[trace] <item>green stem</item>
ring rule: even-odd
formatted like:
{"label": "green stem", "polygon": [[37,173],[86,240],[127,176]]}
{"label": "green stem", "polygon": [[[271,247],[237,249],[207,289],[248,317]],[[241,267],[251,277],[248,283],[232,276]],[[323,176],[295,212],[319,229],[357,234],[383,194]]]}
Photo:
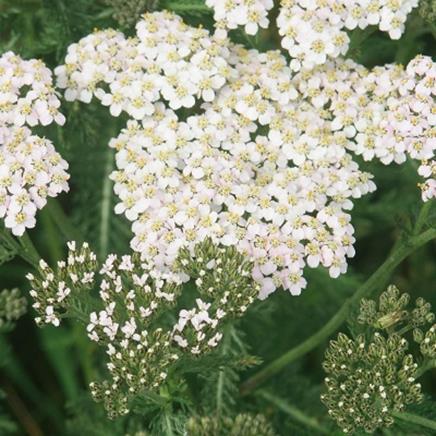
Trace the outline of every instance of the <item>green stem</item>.
{"label": "green stem", "polygon": [[[38,264],[41,257],[36,249],[27,232],[24,232],[24,233],[18,240],[22,250],[21,251],[21,256],[24,260],[24,256],[25,254],[26,258],[31,259],[31,262],[33,266],[39,265]],[[18,254],[20,255],[20,251]]]}
{"label": "green stem", "polygon": [[165,420],[166,432],[165,432],[167,436],[174,436],[174,432],[172,426],[171,419],[169,414],[166,410],[165,413]]}
{"label": "green stem", "polygon": [[108,255],[111,209],[111,191],[112,183],[109,177],[113,170],[114,160],[112,149],[107,149],[104,180],[102,190],[102,198],[100,214],[100,227],[99,250],[100,259],[104,259]]}
{"label": "green stem", "polygon": [[419,213],[416,221],[413,235],[418,235],[421,231],[425,225],[428,218],[428,216],[432,207],[434,203],[432,200],[425,202]]}
{"label": "green stem", "polygon": [[415,378],[419,378],[426,372],[431,369],[436,368],[436,359],[427,359],[429,360],[424,360],[423,364],[417,369],[416,376]]}
{"label": "green stem", "polygon": [[303,412],[297,408],[291,405],[282,399],[277,397],[266,391],[262,390],[259,393],[260,396],[277,406],[281,410],[291,416],[294,420],[315,431],[322,434],[329,434],[329,432],[320,425],[317,420],[313,418],[308,416]]}
{"label": "green stem", "polygon": [[394,328],[393,334],[394,333],[395,333],[399,336],[403,336],[406,333],[410,331],[413,327],[409,325],[408,325],[406,326],[397,331],[396,332]]}
{"label": "green stem", "polygon": [[60,204],[56,199],[50,199],[47,204],[46,207],[49,214],[54,223],[55,223],[61,232],[68,241],[73,241],[82,242],[83,238],[77,228],[73,225],[68,217],[65,213]]}
{"label": "green stem", "polygon": [[436,422],[434,421],[420,416],[405,412],[393,412],[394,417],[403,421],[419,425],[426,428],[436,431]]}
{"label": "green stem", "polygon": [[199,3],[197,4],[186,4],[175,2],[174,2],[169,1],[164,3],[164,8],[171,11],[178,13],[191,13],[193,12],[212,13],[212,10],[204,4]]}
{"label": "green stem", "polygon": [[418,235],[404,241],[396,247],[385,261],[369,278],[365,283],[360,286],[353,296],[346,300],[342,306],[330,320],[318,331],[306,340],[297,346],[293,348],[269,364],[242,384],[241,389],[241,395],[245,395],[250,393],[262,383],[291,363],[315,348],[324,341],[337,330],[346,319],[352,306],[358,302],[361,298],[370,294],[380,288],[383,287],[387,279],[398,265],[413,252],[436,237],[436,229],[430,229]]}
{"label": "green stem", "polygon": [[[217,380],[216,401],[216,413],[219,418],[221,414],[223,407],[223,396],[225,380],[226,374],[224,370],[220,370],[218,376]],[[232,335],[234,334],[233,325],[229,324],[225,326],[223,334],[224,337],[221,350],[221,354],[224,356],[226,355],[230,347],[232,339]]]}

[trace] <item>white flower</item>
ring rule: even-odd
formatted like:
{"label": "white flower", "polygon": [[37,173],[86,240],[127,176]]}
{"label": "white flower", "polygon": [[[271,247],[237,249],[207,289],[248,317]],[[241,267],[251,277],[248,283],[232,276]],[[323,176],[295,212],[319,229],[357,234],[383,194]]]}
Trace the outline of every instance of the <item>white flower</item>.
{"label": "white flower", "polygon": [[206,5],[214,9],[214,18],[217,22],[219,28],[226,27],[233,30],[239,26],[244,26],[245,32],[250,35],[253,35],[257,33],[259,27],[263,28],[267,28],[269,24],[269,21],[267,17],[268,11],[272,9],[274,5],[273,0],[229,0],[225,1],[221,0],[206,0]]}
{"label": "white flower", "polygon": [[280,0],[281,7],[277,21],[279,32],[282,37],[282,47],[289,51],[292,58],[290,65],[294,71],[298,71],[302,68],[311,69],[318,65],[325,63],[328,58],[335,58],[346,53],[348,49],[349,39],[343,29],[364,29],[370,25],[377,25],[381,31],[388,32],[391,39],[399,39],[404,30],[404,24],[408,15],[418,4],[418,0],[400,0],[396,2],[387,2],[380,0],[373,0],[369,3],[358,0],[343,0],[332,2],[323,2],[319,3],[305,0]]}
{"label": "white flower", "polygon": [[50,141],[31,134],[30,130],[24,125],[33,126],[40,124],[45,126],[54,122],[61,125],[65,123],[65,117],[59,112],[60,102],[52,86],[52,79],[50,71],[40,60],[24,60],[9,51],[0,57],[0,126],[0,216],[5,218],[6,227],[11,228],[14,235],[21,236],[27,228],[33,228],[36,223],[35,218],[36,210],[44,207],[48,197],[54,197],[63,191],[68,191],[68,165],[55,150]]}

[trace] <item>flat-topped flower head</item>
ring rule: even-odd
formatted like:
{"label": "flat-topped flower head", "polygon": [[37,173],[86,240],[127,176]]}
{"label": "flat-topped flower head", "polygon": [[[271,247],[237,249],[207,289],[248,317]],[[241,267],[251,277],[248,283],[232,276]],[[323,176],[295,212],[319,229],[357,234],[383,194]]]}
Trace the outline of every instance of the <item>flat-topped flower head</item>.
{"label": "flat-topped flower head", "polygon": [[10,51],[0,56],[0,218],[4,218],[5,226],[11,229],[14,235],[21,236],[27,228],[33,228],[36,223],[35,215],[37,210],[45,206],[48,197],[55,197],[64,191],[68,191],[68,165],[56,151],[52,143],[47,139],[32,135],[30,128],[39,125],[46,126],[54,122],[60,125],[64,125],[65,117],[59,112],[60,102],[52,84],[52,76],[50,70],[39,60],[24,60]]}
{"label": "flat-topped flower head", "polygon": [[[232,246],[253,263],[252,276],[260,285],[259,297],[264,298],[281,286],[297,296],[305,286],[304,267],[324,266],[334,278],[347,271],[347,259],[354,256],[354,233],[349,212],[354,200],[375,190],[371,174],[361,171],[351,153],[362,155],[365,160],[377,158],[385,164],[404,162],[408,156],[423,163],[419,171],[429,180],[422,188],[424,200],[433,196],[429,166],[434,154],[434,64],[429,57],[419,56],[406,67],[389,65],[369,70],[349,60],[330,60],[311,70],[305,70],[293,76],[292,67],[279,51],[259,52],[211,35],[206,30],[187,26],[175,15],[160,12],[146,15],[137,25],[137,37],[127,39],[120,33],[110,30],[95,33],[70,46],[65,65],[57,68],[58,82],[68,98],[88,101],[96,95],[115,117],[124,111],[133,119],[109,145],[116,150],[116,169],[111,176],[118,201],[114,212],[125,215],[132,224],[133,238],[130,246],[161,272],[172,272],[180,249],[193,247],[208,237],[222,247]],[[312,41],[317,47],[332,42],[327,36],[324,41]],[[318,7],[308,2],[307,9]]]}
{"label": "flat-topped flower head", "polygon": [[55,69],[58,87],[66,89],[65,97],[68,101],[77,99],[88,103],[94,95],[105,105],[109,107],[112,115],[117,116],[124,111],[134,119],[141,120],[155,112],[155,103],[163,98],[172,109],[192,108],[198,100],[210,101],[214,99],[216,91],[223,85],[230,70],[226,60],[228,53],[227,47],[209,35],[206,30],[193,28],[184,24],[181,18],[167,12],[157,12],[153,14],[145,14],[136,27],[137,36],[133,38],[125,38],[123,34],[114,30],[98,31],[69,46],[65,64]]}

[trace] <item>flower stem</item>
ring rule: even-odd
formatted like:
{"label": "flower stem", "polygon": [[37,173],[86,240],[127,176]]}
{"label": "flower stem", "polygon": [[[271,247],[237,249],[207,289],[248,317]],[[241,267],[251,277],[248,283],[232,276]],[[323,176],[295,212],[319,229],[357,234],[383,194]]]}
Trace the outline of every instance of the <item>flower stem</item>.
{"label": "flower stem", "polygon": [[114,157],[112,149],[108,148],[106,157],[105,168],[105,177],[102,189],[102,199],[100,211],[100,224],[99,247],[98,254],[102,260],[107,257],[109,245],[110,227],[111,211],[112,203],[111,199],[112,189],[112,182],[109,175],[112,173],[114,164]]}
{"label": "flower stem", "polygon": [[420,377],[426,372],[431,369],[436,368],[436,359],[427,359],[429,360],[424,360],[423,364],[418,368],[416,374],[415,378],[419,378]]}
{"label": "flower stem", "polygon": [[51,218],[56,225],[67,240],[70,241],[82,242],[84,240],[80,233],[77,229],[71,222],[69,218],[65,213],[58,201],[54,199],[50,199],[47,204],[46,208]]}
{"label": "flower stem", "polygon": [[329,432],[320,425],[317,420],[313,418],[308,416],[300,410],[292,405],[268,392],[263,390],[259,390],[259,395],[268,401],[274,404],[281,410],[291,416],[294,420],[315,431],[322,434],[329,434]]}
{"label": "flower stem", "polygon": [[429,214],[434,202],[430,200],[425,203],[421,209],[416,221],[414,231],[414,235],[415,235],[419,234],[425,225]]}
{"label": "flower stem", "polygon": [[436,237],[436,229],[430,229],[417,236],[412,237],[403,241],[397,245],[385,261],[369,278],[365,283],[360,286],[353,296],[346,300],[339,310],[336,313],[321,329],[297,346],[293,348],[269,364],[241,385],[241,395],[247,395],[255,389],[262,383],[291,363],[315,348],[335,332],[346,319],[352,306],[365,296],[384,286],[385,282],[397,266],[406,258],[417,249]]}
{"label": "flower stem", "polygon": [[18,253],[24,260],[29,261],[33,266],[37,266],[41,257],[38,252],[30,238],[27,232],[23,232],[25,233],[18,239],[21,250],[18,251]]}
{"label": "flower stem", "polygon": [[211,9],[203,3],[185,4],[173,1],[169,1],[164,3],[164,8],[171,11],[178,13],[191,13],[195,12],[206,13],[212,13]]}
{"label": "flower stem", "polygon": [[434,421],[420,416],[405,412],[393,412],[394,417],[403,421],[419,425],[427,428],[436,431],[436,422]]}

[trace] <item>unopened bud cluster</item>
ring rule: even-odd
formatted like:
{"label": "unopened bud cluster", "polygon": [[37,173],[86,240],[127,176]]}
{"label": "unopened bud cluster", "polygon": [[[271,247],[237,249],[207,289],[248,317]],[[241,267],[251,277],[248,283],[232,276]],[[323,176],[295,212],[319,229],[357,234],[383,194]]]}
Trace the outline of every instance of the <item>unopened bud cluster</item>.
{"label": "unopened bud cluster", "polygon": [[158,2],[158,0],[104,0],[106,4],[113,8],[113,18],[118,22],[121,27],[127,27],[132,25],[137,22],[141,14],[154,8]]}
{"label": "unopened bud cluster", "polygon": [[30,294],[34,301],[33,307],[38,315],[35,319],[38,325],[49,324],[56,326],[60,326],[60,320],[73,305],[72,301],[78,298],[80,292],[90,290],[94,285],[95,271],[97,266],[96,255],[90,249],[88,243],[83,243],[82,247],[77,247],[75,242],[69,242],[68,245],[69,250],[67,260],[57,262],[57,267],[54,271],[44,260],[40,260],[37,274],[28,273],[26,277],[29,281],[32,288]]}
{"label": "unopened bud cluster", "polygon": [[39,60],[24,60],[10,51],[0,56],[0,218],[4,218],[5,226],[11,229],[14,235],[21,236],[27,228],[34,228],[36,211],[44,207],[48,197],[55,197],[63,191],[68,191],[68,165],[56,151],[50,140],[33,135],[27,126],[32,127],[39,125],[46,126],[54,122],[60,125],[64,124],[65,118],[59,111],[60,102],[53,87],[51,71]]}
{"label": "unopened bud cluster", "polygon": [[430,359],[436,359],[436,323],[430,327],[430,328],[424,335],[421,330],[414,331],[414,340],[420,344],[420,350],[422,355]]}
{"label": "unopened bud cluster", "polygon": [[[83,316],[90,316],[87,328],[89,338],[106,348],[108,379],[90,384],[91,392],[96,401],[102,401],[110,417],[128,413],[130,401],[140,392],[158,390],[180,357],[191,358],[211,351],[217,347],[222,337],[222,329],[227,319],[242,316],[256,296],[260,288],[251,277],[252,264],[233,247],[219,248],[208,239],[191,250],[182,249],[176,263],[178,271],[165,273],[157,270],[138,254],[119,256],[110,254],[100,267],[95,256],[86,242],[80,248],[73,242],[68,243],[69,250],[67,260],[58,262],[56,272],[41,259],[38,273],[27,275],[33,289],[29,292],[35,301],[33,305],[38,314],[37,323],[58,326],[63,316],[82,316],[82,312],[88,310]],[[190,298],[181,300],[183,278],[188,274],[195,279],[197,297],[193,308],[182,308]],[[90,298],[89,290],[99,286],[99,299]],[[89,309],[91,303],[96,310]]]}
{"label": "unopened bud cluster", "polygon": [[422,18],[429,23],[430,23],[434,24],[436,20],[436,0],[421,0],[419,3],[419,13]]}
{"label": "unopened bud cluster", "polygon": [[380,296],[378,302],[368,299],[362,299],[360,305],[360,312],[357,319],[359,323],[370,326],[375,329],[393,331],[401,328],[416,329],[421,328],[427,324],[431,324],[435,319],[435,315],[431,310],[431,305],[422,298],[417,299],[414,307],[410,307],[410,295],[406,293],[401,294],[398,288],[394,285],[390,285]]}
{"label": "unopened bud cluster", "polygon": [[180,347],[185,348],[194,354],[199,354],[204,346],[215,347],[222,338],[222,334],[218,329],[227,318],[242,316],[257,296],[260,286],[252,280],[251,273],[253,265],[233,247],[219,247],[208,238],[204,241],[196,245],[192,251],[186,248],[181,249],[176,265],[182,273],[186,274],[194,280],[200,297],[196,299],[196,307],[190,310],[182,310],[179,315],[179,320],[174,327],[173,334],[174,339]]}
{"label": "unopened bud cluster", "polygon": [[359,429],[363,429],[369,433],[373,433],[378,427],[386,427],[392,424],[394,420],[392,413],[403,411],[408,404],[416,403],[422,401],[421,385],[415,381],[417,365],[414,361],[412,355],[407,353],[408,342],[396,334],[386,338],[376,332],[369,342],[363,335],[354,340],[340,333],[336,341],[331,341],[325,356],[324,366],[327,376],[325,380],[327,392],[321,396],[323,403],[327,406],[329,415],[333,418],[345,433],[352,433]]}
{"label": "unopened bud cluster", "polygon": [[26,312],[27,308],[27,303],[26,299],[22,296],[20,291],[18,288],[10,289],[4,289],[0,294],[0,331],[8,330],[13,327],[15,322]]}
{"label": "unopened bud cluster", "polygon": [[192,436],[275,436],[276,434],[271,425],[263,415],[255,415],[244,413],[233,418],[227,417],[208,416],[202,417],[194,417],[189,419],[186,427],[187,435]]}
{"label": "unopened bud cluster", "polygon": [[435,315],[431,311],[431,305],[421,298],[417,299],[415,305],[411,307],[409,294],[400,292],[396,286],[391,285],[380,296],[378,301],[362,298],[357,322],[365,327],[365,332],[354,339],[340,333],[336,341],[331,341],[325,355],[324,368],[328,376],[325,380],[327,391],[321,398],[328,409],[330,415],[347,434],[363,429],[370,434],[378,428],[386,427],[394,423],[393,412],[402,412],[408,404],[420,402],[422,397],[420,384],[415,381],[418,367],[412,355],[407,353],[409,343],[403,336],[413,330],[413,339],[419,344],[422,357],[418,361],[425,366],[428,361],[436,356],[436,326],[434,325],[424,333],[423,329],[434,321]]}
{"label": "unopened bud cluster", "polygon": [[[118,257],[114,255],[109,256],[100,271],[102,278],[100,286],[100,296],[105,306],[103,310],[91,314],[88,332],[90,338],[106,346],[109,361],[107,365],[111,380],[91,384],[91,391],[96,401],[102,401],[111,417],[128,413],[130,400],[143,390],[157,390],[180,357],[196,356],[213,350],[219,343],[222,337],[221,329],[228,317],[242,315],[254,299],[258,291],[250,276],[250,266],[236,250],[216,247],[209,240],[195,247],[195,260],[187,250],[182,250],[177,262],[180,267],[179,273],[161,273],[142,260],[139,255]],[[181,276],[189,271],[196,278],[195,283],[199,295],[192,309],[173,310],[182,292]],[[174,313],[176,321],[171,321],[170,313]]]}

